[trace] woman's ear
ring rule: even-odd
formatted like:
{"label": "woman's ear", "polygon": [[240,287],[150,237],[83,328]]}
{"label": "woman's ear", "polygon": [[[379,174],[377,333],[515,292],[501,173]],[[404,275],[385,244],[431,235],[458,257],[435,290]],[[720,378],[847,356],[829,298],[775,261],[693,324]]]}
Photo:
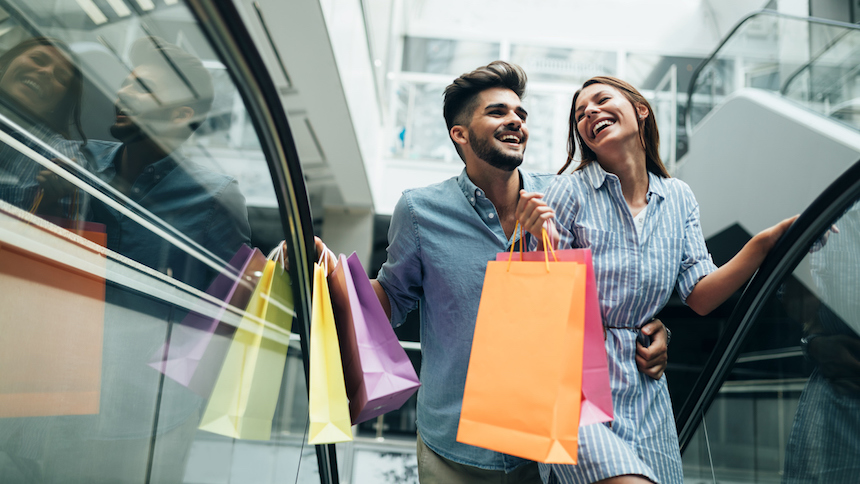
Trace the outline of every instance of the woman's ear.
{"label": "woman's ear", "polygon": [[648,116],[650,112],[647,106],[643,103],[637,103],[636,108],[639,119],[643,119],[647,117]]}
{"label": "woman's ear", "polygon": [[468,133],[468,129],[461,125],[455,125],[450,129],[449,133],[452,140],[457,144],[461,146],[466,146],[469,142]]}

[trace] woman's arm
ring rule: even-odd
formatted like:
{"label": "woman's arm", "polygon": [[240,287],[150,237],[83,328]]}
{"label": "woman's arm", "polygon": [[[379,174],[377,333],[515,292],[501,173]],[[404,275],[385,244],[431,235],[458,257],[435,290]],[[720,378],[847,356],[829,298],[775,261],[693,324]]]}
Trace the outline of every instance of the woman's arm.
{"label": "woman's arm", "polygon": [[728,262],[715,271],[700,279],[686,300],[687,305],[700,315],[706,315],[725,301],[749,279],[757,270],[767,254],[782,235],[795,220],[798,216],[794,216],[766,229],[755,236]]}

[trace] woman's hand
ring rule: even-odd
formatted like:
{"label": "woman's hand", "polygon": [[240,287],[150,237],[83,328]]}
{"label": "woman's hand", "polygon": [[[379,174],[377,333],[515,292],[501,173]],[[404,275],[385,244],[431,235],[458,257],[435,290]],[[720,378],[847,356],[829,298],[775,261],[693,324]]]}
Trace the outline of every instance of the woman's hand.
{"label": "woman's hand", "polygon": [[542,229],[546,229],[550,242],[554,248],[558,248],[559,237],[558,233],[553,222],[551,222],[554,218],[554,210],[545,203],[542,199],[543,195],[539,193],[531,192],[520,190],[520,197],[517,204],[516,211],[516,217],[523,229],[531,234],[538,242],[538,250],[542,250],[543,246]]}

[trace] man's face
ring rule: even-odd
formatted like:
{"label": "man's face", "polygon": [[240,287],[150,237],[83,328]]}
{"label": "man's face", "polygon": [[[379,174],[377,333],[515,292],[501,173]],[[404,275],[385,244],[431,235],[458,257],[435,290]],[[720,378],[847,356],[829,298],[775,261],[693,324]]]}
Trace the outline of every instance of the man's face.
{"label": "man's face", "polygon": [[472,150],[476,156],[495,168],[511,172],[522,163],[528,137],[526,122],[527,113],[523,108],[519,97],[511,90],[497,87],[486,90],[480,93],[477,107],[468,126],[469,140]]}
{"label": "man's face", "polygon": [[142,65],[136,68],[123,83],[118,92],[115,104],[116,118],[111,130],[112,135],[124,142],[132,141],[143,136],[153,139],[168,136],[177,128],[177,109],[190,101],[190,92],[181,79],[167,69],[158,66]]}

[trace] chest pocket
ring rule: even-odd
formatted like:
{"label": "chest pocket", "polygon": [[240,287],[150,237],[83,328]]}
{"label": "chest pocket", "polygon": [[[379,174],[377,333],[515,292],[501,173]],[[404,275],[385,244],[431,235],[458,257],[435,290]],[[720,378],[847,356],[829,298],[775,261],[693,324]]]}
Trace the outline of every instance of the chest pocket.
{"label": "chest pocket", "polygon": [[577,248],[591,248],[599,299],[605,303],[616,302],[619,298],[620,282],[624,275],[619,271],[626,264],[624,251],[619,250],[620,238],[618,233],[587,227],[576,227],[574,231],[575,240],[573,246]]}

